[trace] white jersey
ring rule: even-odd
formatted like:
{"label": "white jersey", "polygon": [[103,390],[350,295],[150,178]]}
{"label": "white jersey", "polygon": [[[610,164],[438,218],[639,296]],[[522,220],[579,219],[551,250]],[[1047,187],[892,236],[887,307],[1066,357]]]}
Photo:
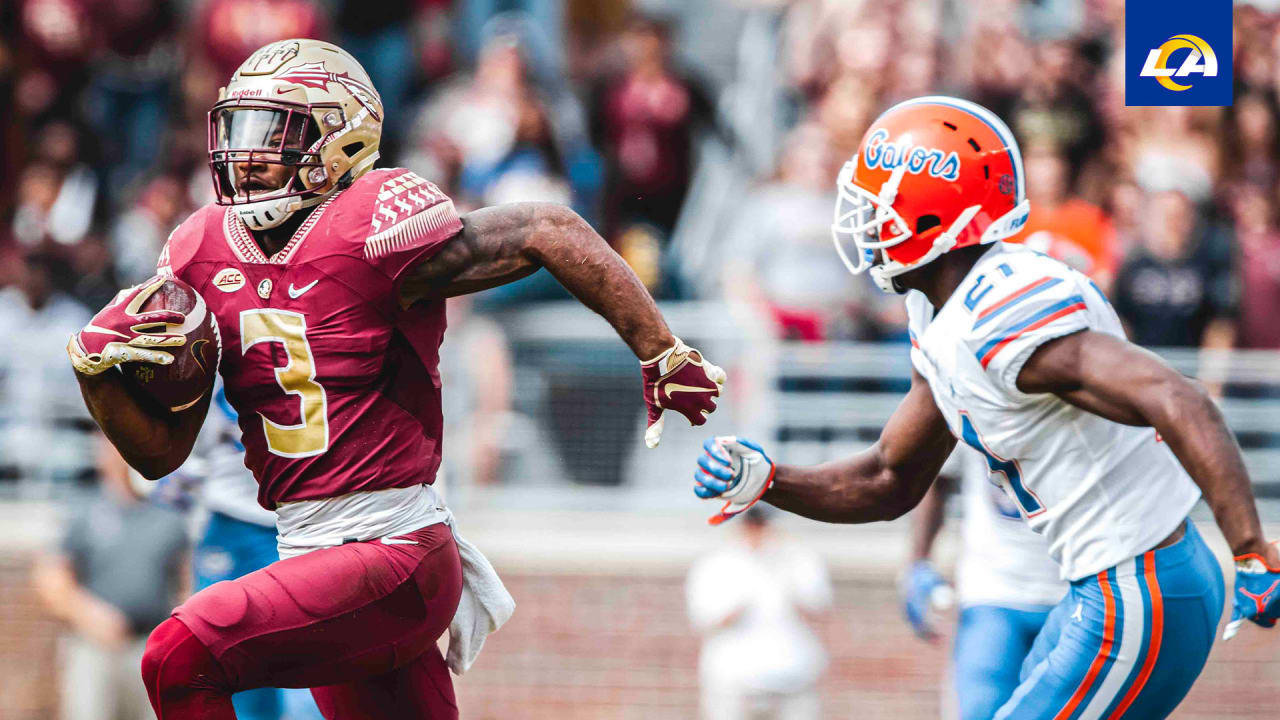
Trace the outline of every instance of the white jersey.
{"label": "white jersey", "polygon": [[1081,410],[1050,394],[1025,394],[1016,388],[1017,375],[1032,352],[1048,340],[1087,329],[1123,338],[1122,325],[1108,301],[1086,277],[1055,260],[1017,245],[998,243],[982,256],[943,307],[936,312],[922,293],[912,291],[907,298],[913,367],[927,380],[936,403],[954,435],[986,456],[992,479],[1005,490],[1033,530],[1045,536],[1064,579],[1073,580],[1092,575],[1149,550],[1173,532],[1201,496],[1198,489],[1153,429],[1125,426]]}
{"label": "white jersey", "polygon": [[1047,540],[1029,528],[1008,496],[988,479],[989,473],[984,456],[961,444],[955,450],[942,472],[958,480],[963,513],[961,536],[962,540],[956,575],[957,595],[962,606],[989,605],[1017,608],[1058,604],[1068,587],[1059,577],[1060,567],[1050,556]]}
{"label": "white jersey", "polygon": [[211,511],[218,512],[246,522],[271,527],[276,525],[276,513],[265,509],[257,502],[258,484],[244,463],[245,451],[240,441],[240,430],[237,424],[237,414],[226,400],[220,376],[213,390],[213,400],[190,457],[178,471],[180,475],[199,484],[198,494],[204,506]]}

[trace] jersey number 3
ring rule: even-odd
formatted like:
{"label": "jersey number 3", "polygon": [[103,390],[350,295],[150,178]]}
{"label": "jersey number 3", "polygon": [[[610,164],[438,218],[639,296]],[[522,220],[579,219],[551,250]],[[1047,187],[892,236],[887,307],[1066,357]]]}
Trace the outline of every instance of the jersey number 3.
{"label": "jersey number 3", "polygon": [[1014,498],[1024,516],[1031,517],[1043,512],[1044,508],[1036,495],[1024,486],[1018,461],[1003,459],[991,452],[986,446],[966,412],[960,412],[962,436],[963,441],[983,455],[992,474],[999,473],[1005,476]]}
{"label": "jersey number 3", "polygon": [[329,441],[329,432],[327,420],[327,400],[324,388],[316,382],[314,360],[306,334],[306,318],[301,313],[272,309],[243,310],[240,317],[242,354],[259,342],[277,342],[283,344],[289,364],[274,369],[276,381],[286,394],[299,396],[301,423],[294,425],[280,425],[260,413],[269,451],[283,457],[298,458],[318,455],[326,452]]}

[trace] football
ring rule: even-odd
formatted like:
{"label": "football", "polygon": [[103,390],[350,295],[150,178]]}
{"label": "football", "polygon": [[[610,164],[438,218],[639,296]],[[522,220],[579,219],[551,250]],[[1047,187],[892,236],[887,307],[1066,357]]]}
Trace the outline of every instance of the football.
{"label": "football", "polygon": [[186,319],[180,330],[186,337],[186,344],[181,347],[167,349],[174,357],[174,362],[165,366],[142,362],[125,363],[120,366],[128,384],[144,397],[173,412],[184,410],[194,405],[212,389],[221,353],[220,336],[216,320],[197,291],[185,282],[175,278],[168,278],[165,283],[149,297],[139,309],[143,312],[161,310],[174,310],[184,314]]}

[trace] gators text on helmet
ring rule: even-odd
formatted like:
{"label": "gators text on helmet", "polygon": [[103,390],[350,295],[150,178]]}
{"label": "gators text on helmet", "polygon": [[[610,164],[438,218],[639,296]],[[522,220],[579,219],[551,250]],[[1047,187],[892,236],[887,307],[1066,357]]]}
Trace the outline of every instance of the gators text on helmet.
{"label": "gators text on helmet", "polygon": [[928,96],[901,102],[880,115],[865,134],[856,156],[844,165],[837,179],[838,193],[832,234],[841,260],[854,275],[869,270],[877,285],[887,292],[904,292],[892,278],[925,265],[951,249],[994,242],[1012,236],[1025,225],[1030,209],[1025,193],[1025,175],[1018,146],[1009,127],[990,111],[974,103],[952,97]]}

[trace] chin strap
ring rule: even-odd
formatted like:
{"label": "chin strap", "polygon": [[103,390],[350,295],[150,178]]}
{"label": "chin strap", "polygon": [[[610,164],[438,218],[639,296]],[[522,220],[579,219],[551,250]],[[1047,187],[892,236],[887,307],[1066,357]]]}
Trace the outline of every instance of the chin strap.
{"label": "chin strap", "polygon": [[899,186],[907,170],[907,162],[902,162],[893,169],[889,178],[882,186],[877,196],[879,204],[876,208],[876,227],[877,237],[879,233],[879,229],[887,224],[900,234],[902,230],[898,225],[892,207],[897,195]]}
{"label": "chin strap", "polygon": [[955,247],[959,235],[972,221],[981,209],[981,205],[973,205],[961,212],[948,228],[937,237],[928,252],[922,257],[909,265],[904,265],[894,261],[871,267],[870,272],[873,279],[879,288],[888,293],[903,294],[907,291],[895,278],[900,275],[925,265]]}
{"label": "chin strap", "polygon": [[981,205],[972,205],[960,213],[950,227],[935,240],[930,255],[935,252],[939,255],[952,249],[958,241],[958,235],[966,228],[981,209]]}

